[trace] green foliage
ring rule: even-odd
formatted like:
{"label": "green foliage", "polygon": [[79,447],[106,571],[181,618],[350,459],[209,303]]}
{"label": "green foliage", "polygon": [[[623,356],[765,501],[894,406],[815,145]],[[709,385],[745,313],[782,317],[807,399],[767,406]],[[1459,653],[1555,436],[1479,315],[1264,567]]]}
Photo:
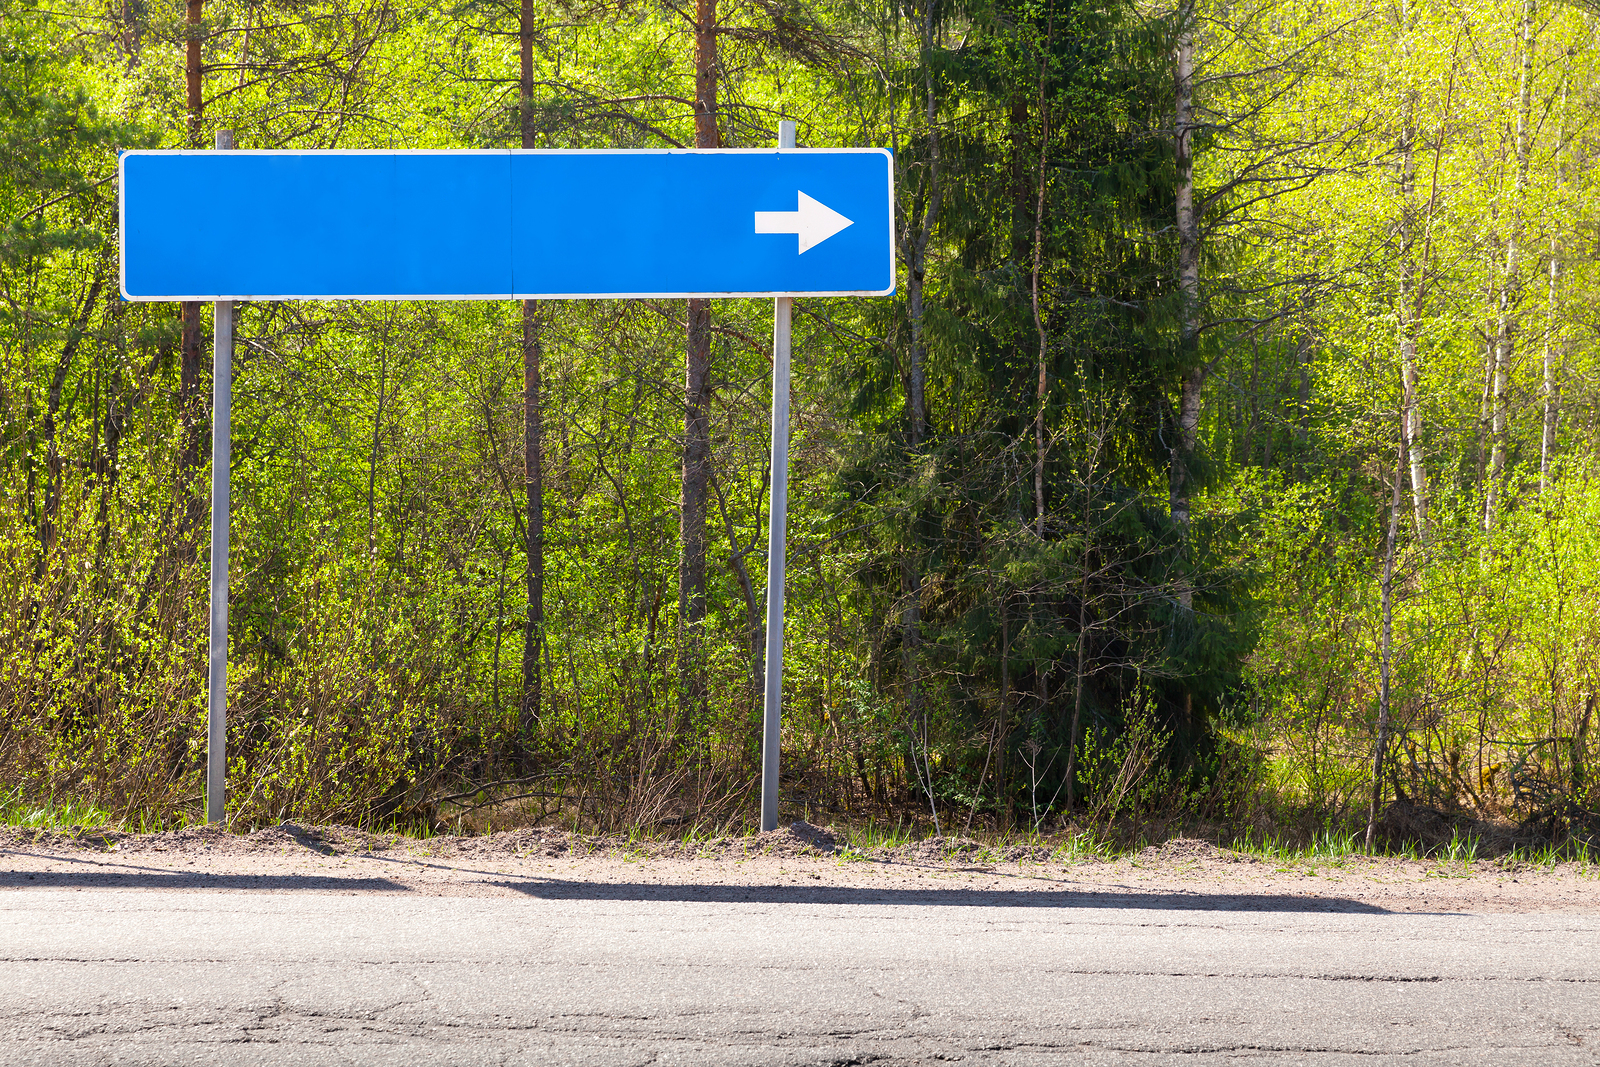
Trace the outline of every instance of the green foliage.
{"label": "green foliage", "polygon": [[1096,729],[1090,731],[1082,741],[1081,772],[1089,793],[1094,799],[1090,818],[1096,822],[1152,809],[1164,798],[1171,784],[1170,770],[1161,764],[1161,759],[1171,740],[1170,731],[1161,727],[1150,710],[1148,694],[1135,693],[1134,710],[1120,732]]}
{"label": "green foliage", "polygon": [[[1588,479],[1573,475],[1556,482],[1543,504],[1515,511],[1492,535],[1443,536],[1407,559],[1407,592],[1395,609],[1396,650],[1393,708],[1400,737],[1394,783],[1402,794],[1429,805],[1527,818],[1568,802],[1592,811],[1597,802],[1591,769],[1597,756],[1592,697],[1600,621],[1594,614],[1600,558],[1594,535],[1600,495]],[[1279,784],[1343,818],[1370,789],[1370,767],[1363,760],[1371,737],[1376,671],[1373,588],[1336,512],[1292,505],[1262,519],[1274,532],[1271,556],[1260,561],[1282,599],[1252,660],[1251,675],[1269,720]]]}
{"label": "green foliage", "polygon": [[137,124],[102,118],[84,70],[60,48],[68,21],[28,0],[8,0],[0,9],[0,214],[5,224],[0,233],[0,269],[26,272],[50,256],[98,251],[108,236],[106,183],[109,158],[117,147],[140,147],[149,141]]}
{"label": "green foliage", "polygon": [[[894,148],[901,279],[891,299],[802,301],[796,323],[784,748],[786,808],[861,820],[880,844],[939,829],[1091,833],[1163,813],[1319,828],[1322,863],[1364,816],[1386,663],[1394,748],[1380,792],[1428,809],[1500,820],[1553,840],[1598,834],[1600,491],[1595,485],[1592,203],[1594,27],[1565,8],[1524,34],[1518,7],[1153,7],[1112,0],[989,0],[963,6],[723,2],[718,123],[727,146],[770,145],[780,116],[799,121],[801,142]],[[235,826],[292,818],[431,827],[436,819],[553,819],[584,828],[743,827],[759,770],[769,305],[725,300],[716,306],[708,612],[698,642],[678,634],[684,312],[674,301],[626,301],[543,308],[547,591],[539,719],[521,724],[526,591],[519,309],[491,304],[255,303],[240,308],[235,370],[229,796]],[[499,4],[208,1],[203,12],[204,109],[186,112],[181,8],[0,0],[0,769],[9,811],[157,826],[199,818],[204,756],[206,360],[184,350],[177,309],[116,299],[115,151],[140,145],[205,146],[224,127],[246,148],[489,147],[519,143],[525,117],[542,147],[664,147],[693,141],[692,29],[678,8],[653,4],[534,4],[531,92],[520,89],[517,12]],[[1173,54],[1184,33],[1198,49],[1195,197],[1201,230],[1199,306],[1178,297]],[[1203,378],[1197,454],[1179,455],[1180,379]],[[1394,559],[1384,540],[1395,477],[1403,498]],[[1173,466],[1192,495],[1190,519],[1174,518]],[[1384,563],[1394,638],[1383,654]],[[705,707],[686,699],[703,671]]]}

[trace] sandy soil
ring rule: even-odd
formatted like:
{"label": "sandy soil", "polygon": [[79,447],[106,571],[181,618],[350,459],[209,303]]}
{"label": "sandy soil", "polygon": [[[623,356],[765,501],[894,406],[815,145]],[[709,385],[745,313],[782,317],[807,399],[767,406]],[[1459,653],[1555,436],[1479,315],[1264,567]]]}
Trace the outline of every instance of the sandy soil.
{"label": "sandy soil", "polygon": [[1509,912],[1600,912],[1600,869],[1564,864],[1552,868],[1484,861],[1468,864],[1351,857],[1336,862],[1284,864],[1218,848],[1201,840],[1177,839],[1116,861],[1053,862],[1045,849],[1016,846],[998,850],[955,838],[863,852],[842,848],[830,832],[802,823],[759,836],[692,843],[595,840],[551,830],[522,830],[479,837],[400,838],[341,827],[304,827],[286,823],[244,836],[207,828],[149,835],[39,832],[0,827],[0,889],[161,890],[415,894],[440,896],[892,903],[941,902],[1011,906],[1125,906],[1288,911]]}

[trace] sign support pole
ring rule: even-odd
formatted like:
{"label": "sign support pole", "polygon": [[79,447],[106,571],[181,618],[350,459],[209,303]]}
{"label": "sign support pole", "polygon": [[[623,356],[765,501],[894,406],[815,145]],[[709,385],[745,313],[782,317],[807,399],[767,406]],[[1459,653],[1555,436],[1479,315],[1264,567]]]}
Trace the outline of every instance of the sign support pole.
{"label": "sign support pole", "polygon": [[[211,522],[206,819],[209,824],[225,823],[227,666],[228,644],[228,575],[231,455],[231,379],[234,345],[234,302],[217,300],[214,307],[211,503]],[[226,150],[234,148],[232,130],[221,130],[216,134],[215,149]]]}
{"label": "sign support pole", "polygon": [[[774,298],[773,389],[771,424],[771,458],[764,709],[762,758],[762,794],[760,828],[763,832],[775,829],[778,821],[784,607],[792,306],[793,297]],[[784,120],[779,123],[779,149],[795,148],[795,122]]]}

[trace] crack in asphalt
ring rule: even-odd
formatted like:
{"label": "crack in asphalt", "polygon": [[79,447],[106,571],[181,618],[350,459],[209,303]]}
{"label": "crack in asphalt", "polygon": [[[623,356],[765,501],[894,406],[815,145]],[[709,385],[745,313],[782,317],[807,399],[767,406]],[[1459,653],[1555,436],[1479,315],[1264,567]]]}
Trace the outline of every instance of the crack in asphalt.
{"label": "crack in asphalt", "polygon": [[[1292,981],[1413,984],[1454,983],[1510,983],[1579,985],[1600,984],[1600,978],[1539,975],[1393,975],[1350,973],[1327,973],[1045,968],[1038,973],[1061,977],[1121,977],[1256,981]],[[100,965],[209,964],[225,966],[240,964],[238,959],[215,957],[143,956],[90,957],[86,956],[0,956],[0,964],[11,963]],[[295,959],[262,961],[267,964],[288,965],[345,966],[367,968],[435,966],[440,967],[505,966],[503,958],[402,959],[368,959],[336,961]],[[819,966],[798,967],[788,962],[742,966],[743,971],[794,973],[827,970],[831,973],[872,973],[874,967],[844,965],[827,969]],[[727,964],[678,960],[670,965],[685,971],[728,971]],[[611,961],[573,960],[568,965],[588,969],[607,969],[617,966]],[[910,1005],[919,1016],[930,1012]],[[908,1004],[903,998],[895,998],[895,1003]],[[872,995],[882,997],[882,993],[872,990]]]}
{"label": "crack in asphalt", "polygon": [[[972,1053],[1022,1051],[1054,1051],[1092,1049],[1124,1053],[1201,1055],[1246,1052],[1285,1054],[1331,1054],[1357,1056],[1411,1056],[1427,1054],[1457,1054],[1485,1047],[1463,1043],[1420,1045],[1380,1050],[1345,1044],[1246,1042],[1216,1043],[1176,1042],[1170,1043],[1099,1040],[1087,1037],[1076,1040],[1020,1040],[971,1044],[948,1040],[934,1043]],[[274,1023],[329,1023],[357,1027],[374,1036],[419,1037],[442,1034],[460,1037],[483,1033],[543,1033],[553,1037],[599,1038],[623,1036],[592,1030],[498,1020],[493,1024],[466,1022],[404,1025],[386,1024],[363,1015],[342,1015],[320,1012],[290,1012],[258,1015],[256,1030]],[[652,1040],[683,1046],[714,1040],[720,1045],[802,1047],[820,1041],[835,1043],[930,1043],[929,1035],[889,1031],[867,1034],[804,1033],[792,1031],[703,1035],[654,1032]],[[236,1019],[203,1022],[130,1024],[113,1029],[104,1026],[72,1032],[46,1031],[50,1039],[80,1041],[115,1035],[121,1037],[169,1033],[184,1030],[208,1030],[239,1025]],[[270,1036],[243,1031],[238,1037],[214,1037],[208,1044],[221,1045],[259,1042]],[[1549,1049],[1550,1045],[1519,1041],[1491,1046],[1502,1051]],[[881,1053],[857,1052],[850,1058],[827,1062],[862,1063],[886,1059]],[[582,1016],[617,1022],[647,1021],[628,1017]],[[26,1035],[14,1035],[14,1039],[31,1040]]]}

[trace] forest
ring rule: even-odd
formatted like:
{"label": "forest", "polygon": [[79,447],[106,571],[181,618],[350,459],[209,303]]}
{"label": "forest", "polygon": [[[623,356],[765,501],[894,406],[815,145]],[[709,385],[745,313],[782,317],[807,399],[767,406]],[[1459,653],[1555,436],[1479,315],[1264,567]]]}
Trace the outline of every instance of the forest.
{"label": "forest", "polygon": [[[1600,219],[1590,165],[1600,154],[1600,8],[1548,0],[1176,0],[0,0],[0,806],[72,804],[140,828],[189,825],[204,813],[212,305],[126,302],[119,294],[117,154],[132,148],[269,148],[768,148],[791,119],[802,147],[887,147],[895,157],[897,291],[891,297],[801,299],[794,308],[782,817],[913,826],[918,834],[1134,832],[1201,824],[1220,834],[1360,834],[1393,845],[1419,825],[1491,825],[1552,842],[1600,835],[1600,378]],[[240,303],[233,368],[228,821],[240,830],[291,819],[369,826],[481,828],[545,823],[615,833],[747,828],[759,798],[772,354],[770,300]]]}

